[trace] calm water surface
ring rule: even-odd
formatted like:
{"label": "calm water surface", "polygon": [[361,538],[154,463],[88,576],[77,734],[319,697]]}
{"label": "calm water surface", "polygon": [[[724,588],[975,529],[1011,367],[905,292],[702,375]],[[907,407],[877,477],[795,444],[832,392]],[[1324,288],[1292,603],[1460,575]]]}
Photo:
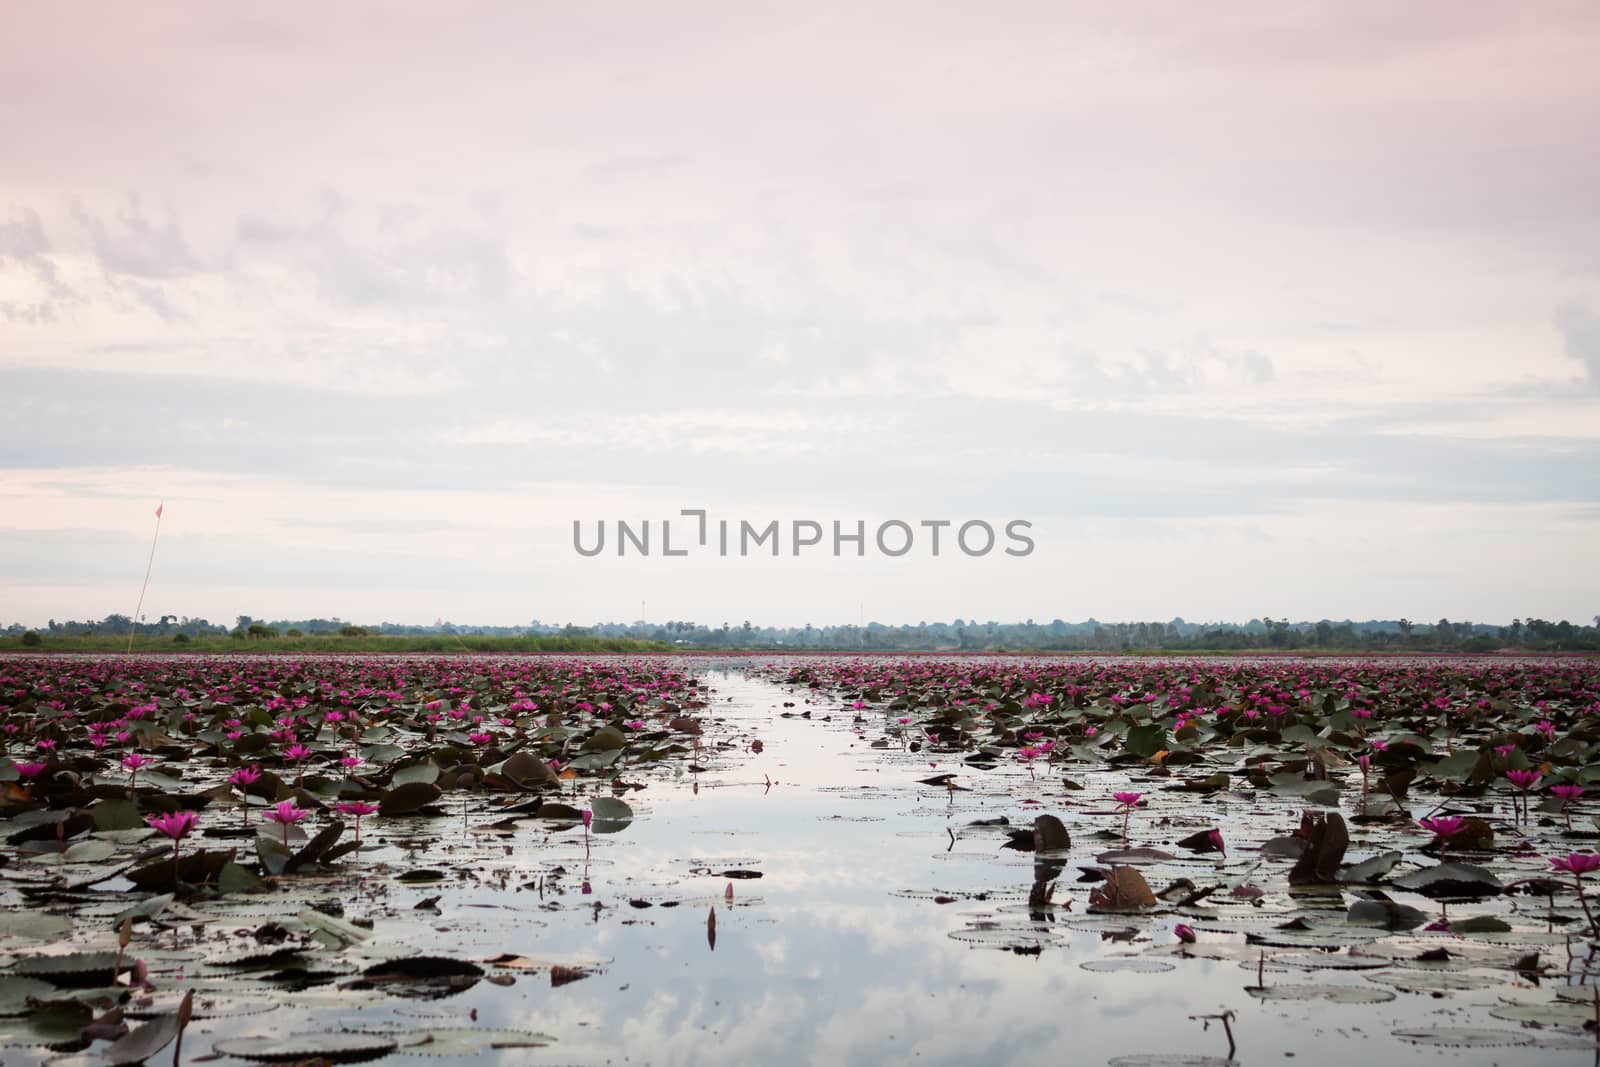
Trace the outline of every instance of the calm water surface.
{"label": "calm water surface", "polygon": [[[1034,782],[1020,765],[983,772],[872,742],[883,737],[883,713],[871,713],[860,737],[840,704],[733,672],[707,674],[716,694],[706,717],[725,719],[732,746],[703,754],[705,772],[664,779],[624,775],[648,786],[628,796],[637,817],[622,833],[594,836],[586,853],[581,829],[547,832],[526,821],[496,832],[489,818],[369,822],[361,864],[375,876],[347,891],[345,917],[374,920],[367,957],[415,951],[478,959],[506,953],[593,970],[589,977],[554,986],[547,969],[533,969],[438,1000],[342,1000],[332,991],[289,995],[273,1011],[195,1022],[185,1040],[185,1058],[205,1055],[216,1037],[384,1024],[518,1028],[553,1036],[549,1048],[485,1052],[462,1063],[655,1064],[1095,1063],[1136,1054],[1227,1056],[1222,1027],[1188,1018],[1231,1008],[1241,1063],[1590,1063],[1591,1052],[1546,1048],[1439,1048],[1403,1043],[1390,1035],[1397,1027],[1492,1026],[1518,1039],[1548,1035],[1485,1014],[1515,992],[1505,972],[1499,985],[1441,996],[1402,992],[1388,1003],[1261,1002],[1245,991],[1257,981],[1255,962],[1151,956],[1151,948],[1172,943],[1173,917],[1118,919],[1085,915],[1088,886],[1075,883],[1076,867],[1110,845],[1092,835],[1121,826],[1100,797],[1126,782],[1105,771],[1084,776],[1085,791],[1068,794],[1057,774]],[[1024,827],[1042,810],[1062,816],[1075,841],[1052,911],[1029,914],[1033,856],[1005,849],[1002,831],[969,824],[1002,816]],[[1235,843],[1292,829],[1298,812],[1227,809],[1207,810]],[[1149,871],[1155,889],[1182,874],[1201,884],[1221,879],[1215,860],[1198,856]],[[1266,982],[1375,984],[1356,972],[1267,969]],[[1134,819],[1133,840],[1168,847],[1190,827],[1156,824],[1141,811]],[[277,898],[240,911],[240,928],[298,907]],[[409,885],[392,876],[419,865],[445,870],[446,881]],[[946,771],[974,789],[956,794],[915,780]],[[39,1062],[35,1054],[10,1048],[5,1063]],[[1202,932],[1203,940],[1243,942],[1240,935]],[[716,910],[715,947],[708,942],[707,915]],[[157,983],[182,984],[170,964]],[[729,871],[760,871],[760,878],[729,878]]]}

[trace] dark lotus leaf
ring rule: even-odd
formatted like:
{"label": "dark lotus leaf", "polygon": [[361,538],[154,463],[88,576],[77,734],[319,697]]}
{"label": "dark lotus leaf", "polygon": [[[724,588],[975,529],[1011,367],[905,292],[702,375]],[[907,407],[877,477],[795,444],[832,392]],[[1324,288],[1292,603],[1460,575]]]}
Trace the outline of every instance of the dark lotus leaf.
{"label": "dark lotus leaf", "polygon": [[1409,786],[1415,777],[1415,770],[1407,768],[1385,775],[1379,783],[1379,790],[1396,799],[1403,799],[1407,794]]}
{"label": "dark lotus leaf", "polygon": [[1035,835],[1032,829],[1008,828],[1004,831],[1008,839],[1001,847],[1021,851],[1030,852],[1035,849]]}
{"label": "dark lotus leaf", "polygon": [[[477,1027],[435,1028],[418,1031],[388,1031],[389,1035],[402,1042],[402,1050],[432,1057],[459,1057],[472,1056],[485,1050],[546,1047],[557,1040],[549,1035],[527,1031],[496,1029]],[[551,978],[554,985],[554,971]]]}
{"label": "dark lotus leaf", "polygon": [[1403,857],[1403,852],[1391,851],[1345,867],[1338,872],[1337,880],[1344,884],[1362,884],[1375,882],[1390,871]]}
{"label": "dark lotus leaf", "polygon": [[1032,831],[1034,851],[1068,850],[1071,846],[1070,836],[1060,818],[1050,814],[1041,814],[1035,819]]}
{"label": "dark lotus leaf", "polygon": [[228,862],[219,871],[217,881],[218,891],[224,894],[239,893],[256,893],[270,891],[270,886],[250,870],[235,862]]}
{"label": "dark lotus leaf", "polygon": [[379,801],[380,815],[390,816],[414,813],[438,799],[442,792],[435,784],[424,782],[413,782],[391,790]]}
{"label": "dark lotus leaf", "polygon": [[1393,880],[1394,886],[1431,896],[1480,896],[1497,894],[1505,887],[1489,869],[1470,864],[1451,862],[1415,870]]}
{"label": "dark lotus leaf", "polygon": [[1096,855],[1096,861],[1104,864],[1141,864],[1165,862],[1174,859],[1174,855],[1158,849],[1147,847],[1110,850]]}
{"label": "dark lotus leaf", "polygon": [[18,1028],[7,1027],[13,1032],[8,1037],[7,1044],[16,1044],[21,1033],[27,1035],[21,1043],[36,1043],[54,1046],[80,1044],[83,1027],[93,1024],[94,1012],[90,1005],[74,998],[63,998],[39,1003],[33,1006]]}
{"label": "dark lotus leaf", "polygon": [[[586,752],[573,758],[568,765],[573,770],[597,771],[608,767],[617,760],[622,752],[621,748],[608,750]],[[695,769],[692,765],[691,770]]]}
{"label": "dark lotus leaf", "polygon": [[1498,1029],[1444,1026],[1430,1028],[1392,1031],[1392,1036],[1404,1041],[1416,1044],[1452,1047],[1475,1047],[1479,1048],[1524,1045],[1532,1043],[1533,1035],[1517,1031]]}
{"label": "dark lotus leaf", "polygon": [[1303,838],[1291,836],[1283,836],[1266,840],[1260,847],[1261,853],[1274,858],[1297,859],[1305,852],[1306,842]]}
{"label": "dark lotus leaf", "polygon": [[1492,825],[1481,817],[1469,816],[1465,820],[1461,830],[1450,838],[1450,847],[1477,850],[1490,850],[1494,848],[1495,832]]}
{"label": "dark lotus leaf", "polygon": [[305,946],[297,944],[254,944],[246,942],[243,946],[209,956],[206,962],[212,966],[234,968],[242,970],[261,970],[295,959],[306,951]]}
{"label": "dark lotus leaf", "polygon": [[426,759],[396,768],[391,776],[390,783],[394,787],[420,782],[425,783],[433,783],[437,781],[440,773],[440,767],[430,759]]}
{"label": "dark lotus leaf", "polygon": [[620,730],[613,726],[607,725],[595,731],[588,739],[583,746],[583,751],[605,751],[618,750],[624,748],[626,744],[626,739]]}
{"label": "dark lotus leaf", "polygon": [[1449,756],[1428,767],[1428,773],[1435,777],[1461,782],[1466,782],[1483,755],[1477,751],[1462,751]]}
{"label": "dark lotus leaf", "polygon": [[17,975],[0,975],[0,1016],[12,1016],[26,1014],[30,1009],[29,999],[40,1000],[46,999],[53,994],[55,986],[38,978],[24,977]]}
{"label": "dark lotus leaf", "polygon": [[1135,868],[1128,866],[1110,868],[1104,875],[1104,883],[1093,888],[1090,893],[1089,904],[1090,912],[1107,912],[1140,911],[1157,905],[1157,900],[1142,874]]}
{"label": "dark lotus leaf", "polygon": [[590,808],[594,815],[595,831],[599,833],[614,833],[619,831],[632,821],[634,814],[630,806],[616,797],[599,796],[591,799]]}
{"label": "dark lotus leaf", "polygon": [[278,838],[268,833],[258,833],[256,839],[257,857],[264,871],[270,875],[283,874],[288,863],[293,857],[293,851]]}
{"label": "dark lotus leaf", "polygon": [[1201,853],[1208,853],[1221,851],[1211,835],[1218,834],[1218,830],[1214,828],[1209,830],[1201,830],[1178,841],[1177,845],[1188,850]]}
{"label": "dark lotus leaf", "polygon": [[178,1012],[158,1016],[136,1027],[104,1049],[102,1053],[106,1063],[116,1065],[141,1063],[170,1044],[179,1034],[184,1024]]}
{"label": "dark lotus leaf", "polygon": [[1146,724],[1131,728],[1128,732],[1123,751],[1124,754],[1147,759],[1167,747],[1166,729],[1158,724]]}
{"label": "dark lotus leaf", "polygon": [[1345,823],[1339,812],[1319,813],[1308,815],[1302,822],[1310,827],[1307,848],[1291,870],[1288,879],[1290,885],[1323,885],[1335,882],[1340,864],[1348,847],[1349,839]]}
{"label": "dark lotus leaf", "polygon": [[125,876],[144,892],[172,892],[181,884],[200,885],[214,882],[223,865],[234,859],[237,850],[199,850],[180,855],[179,861],[175,865],[164,848],[160,857],[128,871]]}
{"label": "dark lotus leaf", "polygon": [[536,814],[538,818],[568,821],[581,821],[582,812],[575,807],[560,802],[546,802],[538,807]]}
{"label": "dark lotus leaf", "polygon": [[1224,772],[1218,772],[1201,779],[1188,779],[1175,787],[1179,790],[1193,792],[1211,792],[1228,788],[1231,783],[1231,776]]}
{"label": "dark lotus leaf", "polygon": [[452,995],[472,986],[486,973],[481,967],[468,961],[432,956],[413,956],[378,963],[364,970],[361,981],[352,984],[352,988],[380,987],[398,996],[433,998]]}
{"label": "dark lotus leaf", "polygon": [[749,869],[736,869],[723,870],[719,876],[731,879],[742,879],[747,880],[764,878],[763,872]]}
{"label": "dark lotus leaf", "polygon": [[1346,917],[1348,922],[1355,925],[1377,927],[1393,931],[1412,930],[1427,923],[1431,917],[1418,909],[1386,899],[1358,900],[1351,905]]}
{"label": "dark lotus leaf", "polygon": [[69,838],[96,829],[92,815],[85,811],[71,810],[52,810],[47,812],[29,813],[14,820],[12,825],[23,825],[27,827],[9,835],[7,841],[12,844],[20,844],[33,841],[55,842],[61,838]]}
{"label": "dark lotus leaf", "polygon": [[245,794],[270,802],[275,802],[282,796],[288,792],[288,788],[283,781],[272,770],[261,768],[259,777],[245,789]]}
{"label": "dark lotus leaf", "polygon": [[387,1055],[398,1047],[398,1041],[390,1035],[378,1033],[331,1032],[327,1033],[304,1033],[281,1036],[263,1036],[230,1038],[215,1042],[214,1050],[225,1055],[251,1060],[267,1062],[280,1061],[324,1060],[330,1062],[357,1062]]}
{"label": "dark lotus leaf", "polygon": [[43,980],[58,986],[83,987],[110,985],[115,981],[117,954],[112,952],[91,952],[59,955],[27,957],[19,960],[11,966],[11,972],[18,976]]}
{"label": "dark lotus leaf", "polygon": [[356,851],[361,847],[358,841],[352,840],[336,844],[323,853],[320,862],[324,864],[328,864],[346,855]]}
{"label": "dark lotus leaf", "polygon": [[557,782],[556,776],[546,761],[534,754],[523,750],[512,754],[501,766],[501,773],[516,784],[525,787],[538,784]]}
{"label": "dark lotus leaf", "polygon": [[97,802],[89,809],[96,830],[104,831],[136,829],[143,828],[145,824],[136,806],[130,801],[120,798],[107,798]]}
{"label": "dark lotus leaf", "polygon": [[345,824],[341,821],[335,820],[322,829],[304,846],[286,862],[283,873],[294,873],[304,866],[319,863],[325,854],[335,843],[345,830]]}
{"label": "dark lotus leaf", "polygon": [[668,725],[670,729],[674,731],[696,735],[701,733],[702,729],[698,721],[689,716],[676,716],[669,720]]}

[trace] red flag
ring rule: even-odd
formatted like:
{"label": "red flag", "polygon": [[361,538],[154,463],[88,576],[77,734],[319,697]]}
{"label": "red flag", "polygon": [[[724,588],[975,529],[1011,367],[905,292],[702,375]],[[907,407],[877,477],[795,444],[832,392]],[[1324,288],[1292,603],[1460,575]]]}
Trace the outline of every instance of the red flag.
{"label": "red flag", "polygon": [[164,501],[160,503],[159,502],[158,507],[155,511],[155,515],[158,519],[162,517],[164,506]]}

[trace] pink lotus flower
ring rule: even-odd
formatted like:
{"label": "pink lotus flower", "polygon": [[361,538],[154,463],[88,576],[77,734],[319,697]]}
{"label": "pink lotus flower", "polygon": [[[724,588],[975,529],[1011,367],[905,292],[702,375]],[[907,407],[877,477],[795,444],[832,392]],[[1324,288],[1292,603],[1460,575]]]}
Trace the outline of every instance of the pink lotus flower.
{"label": "pink lotus flower", "polygon": [[148,825],[176,841],[188,835],[198,823],[198,813],[191,810],[180,810],[165,814],[145,816],[145,820]]}
{"label": "pink lotus flower", "polygon": [[486,732],[475,732],[468,735],[468,739],[475,745],[483,746],[489,744],[493,739],[493,734]]}
{"label": "pink lotus flower", "polygon": [[1418,824],[1439,838],[1447,838],[1459,833],[1465,825],[1465,819],[1455,816],[1439,816],[1437,817],[1420,819]]}
{"label": "pink lotus flower", "polygon": [[1466,824],[1463,818],[1456,816],[1437,816],[1437,817],[1419,819],[1419,826],[1434,834],[1439,846],[1441,863],[1445,858],[1446,848],[1450,839],[1463,830]]}
{"label": "pink lotus flower", "polygon": [[333,806],[340,813],[352,816],[355,822],[355,840],[359,845],[360,839],[360,820],[362,816],[374,814],[379,811],[379,806],[365,801],[340,801]]}
{"label": "pink lotus flower", "polygon": [[1188,944],[1196,943],[1197,937],[1194,930],[1186,924],[1178,923],[1173,927],[1173,933],[1181,943]]}
{"label": "pink lotus flower", "polygon": [[1527,807],[1527,794],[1543,778],[1540,771],[1529,769],[1513,769],[1505,772],[1506,779],[1520,790],[1522,817],[1526,819]]}
{"label": "pink lotus flower", "polygon": [[298,807],[293,800],[287,800],[277,803],[263,815],[269,821],[279,823],[282,829],[284,845],[287,845],[290,826],[308,817],[309,812]]}
{"label": "pink lotus flower", "polygon": [[1591,934],[1597,929],[1594,917],[1588,906],[1583,886],[1583,875],[1600,869],[1600,855],[1592,853],[1572,853],[1563,857],[1551,858],[1549,861],[1554,869],[1573,874],[1581,905],[1589,922]]}
{"label": "pink lotus flower", "polygon": [[49,763],[36,761],[19,761],[14,764],[19,776],[25,780],[30,781],[38,776],[47,769]]}
{"label": "pink lotus flower", "polygon": [[1513,769],[1506,772],[1506,778],[1514,785],[1525,792],[1535,786],[1542,777],[1541,771],[1533,770],[1527,770]]}
{"label": "pink lotus flower", "polygon": [[228,781],[239,790],[243,803],[243,822],[247,827],[249,822],[249,799],[248,786],[256,782],[261,776],[260,766],[252,765],[246,765],[235,769],[229,776]]}
{"label": "pink lotus flower", "polygon": [[179,810],[161,815],[151,815],[144,817],[147,824],[173,840],[174,854],[174,881],[177,882],[181,840],[196,827],[199,817],[197,812],[190,810]]}
{"label": "pink lotus flower", "polygon": [[646,724],[644,720],[637,719],[624,721],[624,726],[630,730],[636,731],[644,729]]}
{"label": "pink lotus flower", "polygon": [[1136,792],[1118,792],[1113,794],[1113,799],[1117,801],[1124,814],[1124,828],[1123,837],[1126,842],[1128,834],[1129,819],[1132,811],[1142,797],[1142,793]]}
{"label": "pink lotus flower", "polygon": [[1588,853],[1572,853],[1564,857],[1553,858],[1549,861],[1554,868],[1580,876],[1600,869],[1600,854]]}

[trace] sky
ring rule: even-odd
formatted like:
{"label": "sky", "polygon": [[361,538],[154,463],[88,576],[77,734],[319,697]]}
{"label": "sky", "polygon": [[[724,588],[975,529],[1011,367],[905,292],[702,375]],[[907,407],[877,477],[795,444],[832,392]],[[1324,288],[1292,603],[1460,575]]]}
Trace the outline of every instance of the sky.
{"label": "sky", "polygon": [[[132,612],[165,501],[144,615],[500,623],[662,619],[783,624],[954,619],[1572,618],[1600,615],[1600,5],[1589,2],[1286,0],[917,4],[52,4],[17,8],[0,45],[0,572],[0,623]],[[866,523],[866,555],[805,552],[660,555],[661,522],[687,533],[686,508],[734,523]],[[922,521],[1029,522],[1030,554],[930,552]],[[651,556],[614,554],[617,519],[654,528]],[[896,519],[920,536],[904,556],[876,552],[871,532]],[[574,521],[589,544],[603,518],[613,540],[593,559],[573,550]]]}

